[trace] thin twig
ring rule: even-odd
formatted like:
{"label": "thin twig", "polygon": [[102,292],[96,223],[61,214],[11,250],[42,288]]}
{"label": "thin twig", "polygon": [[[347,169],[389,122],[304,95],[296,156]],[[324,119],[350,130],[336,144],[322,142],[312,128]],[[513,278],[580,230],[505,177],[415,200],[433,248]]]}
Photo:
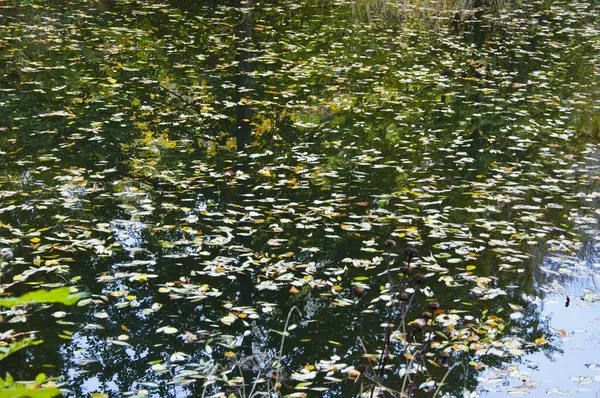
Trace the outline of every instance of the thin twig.
{"label": "thin twig", "polygon": [[244,397],[246,397],[245,380],[242,369],[241,368],[238,361],[237,366],[240,373],[241,379],[242,377],[242,393]]}
{"label": "thin twig", "polygon": [[290,310],[287,317],[284,329],[280,346],[279,354],[277,362],[276,371],[275,387],[277,387],[280,374],[281,361],[283,349],[285,338],[287,331],[288,326],[293,310],[296,310],[300,316],[301,317],[303,316],[302,315],[299,309],[295,306],[293,306]]}
{"label": "thin twig", "polygon": [[[363,349],[364,353],[368,355],[368,353],[362,340],[360,337],[357,337],[357,338],[361,345]],[[372,365],[370,360],[367,360],[368,363],[372,373],[375,374],[375,371]]]}
{"label": "thin twig", "polygon": [[250,392],[249,398],[252,398],[254,393],[255,387],[256,389],[257,382],[260,378],[261,373],[261,369],[260,368],[257,376],[255,380],[252,384],[253,384],[252,388]]}
{"label": "thin twig", "polygon": [[[395,291],[393,288],[391,277],[389,270],[389,262],[388,265],[388,276],[390,281],[391,297],[391,305],[390,312],[388,316],[387,328],[386,330],[384,346],[380,356],[378,370],[376,375],[374,374],[379,380],[381,380],[385,371],[385,367],[389,356],[389,350],[391,339],[391,335],[393,328],[393,324],[396,307],[396,302]],[[370,398],[373,398],[374,392],[374,385],[371,391]]]}
{"label": "thin twig", "polygon": [[448,375],[449,375],[453,368],[457,366],[459,364],[457,363],[456,363],[450,367],[442,379],[438,384],[438,386],[432,398],[435,398],[438,394]]}
{"label": "thin twig", "polygon": [[413,356],[407,364],[406,367],[406,372],[403,382],[401,390],[402,395],[404,395],[404,392],[407,380],[408,380],[410,371],[410,367],[411,367],[414,361],[415,356]]}

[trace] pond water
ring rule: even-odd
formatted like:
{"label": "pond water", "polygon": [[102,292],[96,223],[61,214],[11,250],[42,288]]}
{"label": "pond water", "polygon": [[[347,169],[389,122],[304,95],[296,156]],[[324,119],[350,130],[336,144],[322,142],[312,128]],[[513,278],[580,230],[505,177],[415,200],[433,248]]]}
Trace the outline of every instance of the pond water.
{"label": "pond water", "polygon": [[20,381],[32,380],[42,372],[69,397],[350,396],[434,396],[575,395],[593,398],[600,389],[599,238],[600,10],[596,1],[525,1],[521,4],[478,1],[468,9],[452,9],[437,3],[366,0],[326,2],[314,0],[252,2],[0,0],[0,245],[15,254],[0,261],[0,294],[6,297],[63,286],[89,294],[75,305],[49,304],[4,308],[0,314],[0,347],[33,335],[44,343],[22,349],[0,363],[0,370]]}

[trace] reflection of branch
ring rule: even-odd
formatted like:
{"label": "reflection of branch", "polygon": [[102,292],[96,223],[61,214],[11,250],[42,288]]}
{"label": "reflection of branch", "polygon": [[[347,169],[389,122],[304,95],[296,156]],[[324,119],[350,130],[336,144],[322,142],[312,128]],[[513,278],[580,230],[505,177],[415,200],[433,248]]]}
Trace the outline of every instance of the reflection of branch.
{"label": "reflection of branch", "polygon": [[157,88],[158,87],[166,91],[172,95],[175,96],[190,106],[194,106],[196,105],[192,102],[191,102],[180,94],[167,88],[160,84],[157,84]]}
{"label": "reflection of branch", "polygon": [[[119,172],[123,175],[132,179],[153,187],[155,190],[159,190],[159,183],[147,177],[143,176],[136,176],[132,174],[125,170],[119,170]],[[90,151],[91,154],[99,161],[105,161],[94,151]]]}
{"label": "reflection of branch", "polygon": [[143,176],[136,176],[126,171],[122,171],[123,175],[137,181],[150,186],[156,190],[159,190],[159,183],[154,181],[147,177]]}

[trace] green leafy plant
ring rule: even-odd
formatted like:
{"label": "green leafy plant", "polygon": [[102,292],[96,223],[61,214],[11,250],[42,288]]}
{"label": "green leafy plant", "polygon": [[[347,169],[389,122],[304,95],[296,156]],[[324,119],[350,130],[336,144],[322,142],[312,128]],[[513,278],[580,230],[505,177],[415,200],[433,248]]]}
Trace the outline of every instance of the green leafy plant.
{"label": "green leafy plant", "polygon": [[41,344],[44,340],[37,340],[29,337],[10,344],[6,346],[0,346],[0,361],[4,359],[8,356],[15,352],[27,347],[36,345]]}
{"label": "green leafy plant", "polygon": [[28,304],[55,303],[61,303],[66,305],[70,305],[74,304],[88,295],[85,293],[77,293],[71,294],[70,289],[66,287],[64,288],[58,288],[45,291],[46,290],[40,290],[28,293],[18,297],[9,297],[0,299],[0,307],[4,307],[9,308],[17,305]]}
{"label": "green leafy plant", "polygon": [[[0,398],[18,398],[22,397],[39,398],[51,398],[61,395],[60,389],[46,384],[50,381],[44,373],[39,373],[34,382],[15,382],[10,374],[7,373],[4,379],[0,378]],[[59,303],[67,305],[74,304],[88,295],[85,293],[71,293],[69,288],[65,287],[48,290],[40,290],[28,293],[18,297],[9,297],[0,299],[0,307],[8,308],[20,305],[50,303]],[[0,361],[17,351],[30,346],[41,344],[43,341],[26,336],[26,338],[12,342],[4,346],[0,346]],[[17,336],[10,336],[14,339]]]}
{"label": "green leafy plant", "polygon": [[42,384],[48,381],[46,375],[42,373],[39,373],[34,382],[23,383],[21,382],[15,382],[9,374],[7,374],[5,379],[0,378],[0,398],[16,398],[20,397],[39,398],[50,398],[58,396],[62,393],[58,388],[54,387],[43,386]]}

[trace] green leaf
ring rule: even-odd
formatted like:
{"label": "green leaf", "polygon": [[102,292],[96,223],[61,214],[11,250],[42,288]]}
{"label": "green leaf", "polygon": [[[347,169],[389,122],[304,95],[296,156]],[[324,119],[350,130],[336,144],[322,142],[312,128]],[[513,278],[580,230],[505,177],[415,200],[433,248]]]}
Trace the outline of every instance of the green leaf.
{"label": "green leaf", "polygon": [[67,305],[72,305],[88,295],[85,293],[79,293],[71,294],[69,288],[65,287],[63,288],[59,288],[48,290],[40,290],[28,293],[25,294],[19,297],[14,297],[0,298],[0,307],[4,307],[9,308],[17,305],[37,303],[61,303]]}
{"label": "green leaf", "polygon": [[54,387],[41,387],[38,385],[46,380],[46,375],[42,373],[36,377],[36,384],[29,382],[26,383],[18,382],[13,383],[12,378],[8,373],[6,376],[6,383],[0,383],[0,398],[52,398],[61,395],[60,390]]}
{"label": "green leaf", "polygon": [[35,381],[39,384],[43,383],[46,379],[46,375],[43,373],[41,373],[37,375]]}
{"label": "green leaf", "polygon": [[[0,346],[0,361],[2,360],[11,354],[21,349],[31,346],[41,344],[44,340],[35,340],[31,338],[27,338],[20,341],[12,343],[7,346]],[[7,377],[7,381],[9,380]]]}

